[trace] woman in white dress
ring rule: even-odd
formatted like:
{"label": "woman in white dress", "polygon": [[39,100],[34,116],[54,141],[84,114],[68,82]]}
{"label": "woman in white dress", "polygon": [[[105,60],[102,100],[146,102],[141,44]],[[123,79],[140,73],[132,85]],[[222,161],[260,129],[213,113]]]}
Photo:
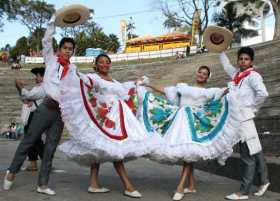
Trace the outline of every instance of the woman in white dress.
{"label": "woman in white dress", "polygon": [[113,162],[114,166],[122,181],[125,189],[124,194],[131,197],[139,198],[141,195],[130,182],[124,166],[124,160],[128,160],[142,156],[151,152],[151,148],[155,146],[159,142],[154,138],[150,137],[135,117],[137,107],[135,82],[121,83],[111,78],[109,71],[111,67],[111,61],[108,55],[102,54],[97,57],[95,61],[95,67],[96,73],[83,74],[78,72],[69,72],[61,81],[60,90],[61,88],[61,96],[59,102],[61,108],[62,116],[66,126],[70,133],[71,139],[62,144],[59,148],[71,159],[83,165],[91,166],[91,174],[90,185],[88,191],[93,193],[102,192],[108,192],[110,189],[101,188],[98,183],[98,174],[100,163],[107,162]]}
{"label": "woman in white dress", "polygon": [[[183,168],[178,186],[172,200],[181,200],[185,193],[195,193],[196,191],[194,183],[193,168],[192,162],[203,160],[219,158],[218,159],[221,164],[231,155],[233,145],[239,141],[240,137],[236,134],[239,123],[238,112],[238,103],[235,98],[230,97],[234,94],[229,94],[225,97],[228,91],[226,88],[204,88],[210,75],[210,69],[206,66],[200,66],[197,72],[196,81],[193,87],[184,83],[180,83],[174,86],[164,88],[158,87],[148,84],[143,85],[149,87],[156,91],[166,95],[167,100],[155,96],[149,92],[146,92],[144,100],[141,118],[147,131],[159,133],[163,138],[166,143],[150,155],[152,158],[162,163],[177,164],[182,164]],[[184,188],[187,180],[188,182],[188,188]]]}

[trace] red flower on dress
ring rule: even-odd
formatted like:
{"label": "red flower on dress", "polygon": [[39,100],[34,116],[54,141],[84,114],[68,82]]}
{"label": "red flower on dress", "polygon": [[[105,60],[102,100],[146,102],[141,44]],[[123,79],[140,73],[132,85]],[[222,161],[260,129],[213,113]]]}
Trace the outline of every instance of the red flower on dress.
{"label": "red flower on dress", "polygon": [[130,95],[131,96],[135,94],[135,88],[131,88],[130,90],[129,88],[128,95]]}
{"label": "red flower on dress", "polygon": [[99,115],[100,119],[104,120],[109,111],[107,108],[99,107],[98,107],[97,111]]}
{"label": "red flower on dress", "polygon": [[131,97],[130,99],[129,99],[126,101],[125,102],[127,105],[135,115],[136,113],[136,111],[134,103]]}
{"label": "red flower on dress", "polygon": [[92,107],[96,107],[97,103],[97,100],[95,96],[93,96],[91,100],[90,101],[90,102],[92,106]]}
{"label": "red flower on dress", "polygon": [[115,122],[109,119],[106,119],[105,122],[105,126],[108,128],[114,128],[115,126]]}

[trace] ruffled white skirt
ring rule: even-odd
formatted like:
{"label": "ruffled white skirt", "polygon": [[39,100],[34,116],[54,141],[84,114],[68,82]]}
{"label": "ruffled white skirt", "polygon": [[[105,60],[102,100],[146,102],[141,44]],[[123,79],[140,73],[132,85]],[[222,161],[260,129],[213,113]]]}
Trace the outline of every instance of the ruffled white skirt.
{"label": "ruffled white skirt", "polygon": [[128,160],[149,154],[160,145],[161,139],[154,135],[149,135],[141,125],[125,102],[121,100],[116,100],[110,108],[110,111],[104,114],[97,109],[93,107],[93,100],[89,90],[83,83],[77,75],[72,73],[67,75],[61,82],[60,88],[61,90],[61,95],[59,101],[63,120],[70,134],[71,138],[59,146],[59,148],[66,156],[82,165],[90,165],[94,163],[100,163],[110,161]]}
{"label": "ruffled white skirt", "polygon": [[159,98],[150,92],[146,92],[142,89],[143,102],[140,114],[140,118],[144,127],[150,132],[161,136],[164,141],[163,145],[149,154],[150,158],[161,163],[170,164],[181,164],[184,162],[193,162],[203,160],[218,159],[219,164],[224,164],[225,160],[232,154],[234,145],[240,141],[240,137],[238,131],[240,124],[239,107],[239,103],[234,93],[230,93],[225,97],[218,101],[213,100],[200,108],[183,107],[179,108],[171,104],[166,100]]}

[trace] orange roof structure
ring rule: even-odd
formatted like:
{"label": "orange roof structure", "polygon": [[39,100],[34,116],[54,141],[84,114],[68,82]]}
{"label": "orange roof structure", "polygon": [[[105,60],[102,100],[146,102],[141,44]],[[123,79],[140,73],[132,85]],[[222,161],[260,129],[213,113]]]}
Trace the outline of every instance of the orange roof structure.
{"label": "orange roof structure", "polygon": [[144,36],[139,37],[131,39],[127,41],[127,44],[131,45],[136,44],[148,43],[159,42],[164,42],[180,40],[187,40],[191,41],[191,34],[188,34],[175,32],[174,33],[170,33],[162,35],[161,35],[154,37],[150,35]]}

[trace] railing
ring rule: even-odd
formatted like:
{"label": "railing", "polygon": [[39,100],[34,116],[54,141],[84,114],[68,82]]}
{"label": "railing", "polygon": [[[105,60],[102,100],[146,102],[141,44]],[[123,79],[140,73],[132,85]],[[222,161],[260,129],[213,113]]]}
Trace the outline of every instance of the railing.
{"label": "railing", "polygon": [[[112,61],[126,61],[131,60],[148,59],[166,57],[170,57],[175,56],[178,54],[182,55],[186,55],[186,49],[185,47],[183,48],[178,48],[163,50],[157,51],[141,52],[133,53],[113,54],[109,55]],[[87,56],[75,56],[71,58],[71,62],[74,63],[92,63],[95,57],[91,56],[85,57]],[[44,57],[25,57],[25,59],[24,63],[44,63],[43,58]],[[191,46],[190,50],[190,54],[195,54],[197,51],[197,47],[195,46]]]}

